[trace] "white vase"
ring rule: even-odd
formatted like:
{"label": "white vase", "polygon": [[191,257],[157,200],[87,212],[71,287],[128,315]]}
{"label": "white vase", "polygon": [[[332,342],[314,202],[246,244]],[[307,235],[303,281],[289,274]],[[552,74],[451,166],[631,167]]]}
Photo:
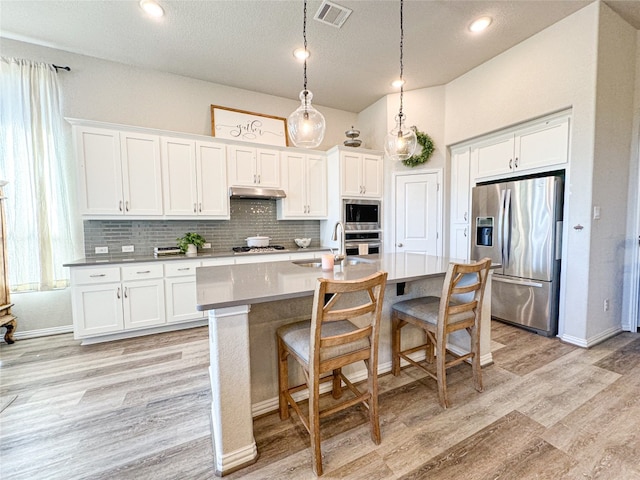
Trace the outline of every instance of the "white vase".
{"label": "white vase", "polygon": [[197,247],[193,244],[188,244],[187,248],[186,255],[193,256],[197,255]]}

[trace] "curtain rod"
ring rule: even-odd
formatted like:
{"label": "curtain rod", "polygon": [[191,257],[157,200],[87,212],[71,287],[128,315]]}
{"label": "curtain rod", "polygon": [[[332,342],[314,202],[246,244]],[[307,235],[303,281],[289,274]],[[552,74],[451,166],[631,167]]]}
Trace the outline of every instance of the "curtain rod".
{"label": "curtain rod", "polygon": [[56,69],[57,72],[60,68],[61,69],[68,71],[71,71],[70,67],[66,66],[58,66],[54,64],[51,65]]}

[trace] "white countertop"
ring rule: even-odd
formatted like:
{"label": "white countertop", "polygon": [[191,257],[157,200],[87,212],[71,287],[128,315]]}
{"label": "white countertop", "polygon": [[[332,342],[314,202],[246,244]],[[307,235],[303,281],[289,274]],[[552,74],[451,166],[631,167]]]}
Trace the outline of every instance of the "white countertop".
{"label": "white countertop", "polygon": [[291,261],[272,262],[255,264],[203,267],[196,268],[197,309],[201,311],[234,306],[260,303],[312,295],[319,277],[351,280],[365,277],[379,271],[387,271],[387,284],[412,281],[445,274],[450,261],[448,257],[431,256],[421,253],[388,253],[390,254],[347,257],[347,260],[361,259],[365,262],[354,265],[336,266],[332,272],[325,272],[318,268],[300,266]]}

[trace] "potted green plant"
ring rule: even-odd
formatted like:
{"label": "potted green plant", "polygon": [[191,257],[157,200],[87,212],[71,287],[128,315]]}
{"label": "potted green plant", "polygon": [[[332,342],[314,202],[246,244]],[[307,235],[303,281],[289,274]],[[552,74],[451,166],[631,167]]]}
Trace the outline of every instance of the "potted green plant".
{"label": "potted green plant", "polygon": [[188,232],[184,236],[177,238],[178,246],[182,252],[188,255],[193,255],[197,254],[197,248],[204,246],[205,240],[202,236],[197,233]]}

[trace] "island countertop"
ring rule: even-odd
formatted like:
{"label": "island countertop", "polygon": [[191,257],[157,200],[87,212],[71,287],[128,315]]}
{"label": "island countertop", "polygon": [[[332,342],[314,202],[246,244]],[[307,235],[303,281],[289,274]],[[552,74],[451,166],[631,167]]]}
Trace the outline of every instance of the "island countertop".
{"label": "island countertop", "polygon": [[321,277],[337,279],[352,280],[365,277],[379,271],[388,272],[387,283],[391,284],[444,275],[451,260],[447,257],[433,256],[422,253],[388,253],[350,257],[343,261],[344,265],[336,265],[333,271],[323,271],[318,267],[301,266],[293,261],[284,261],[255,264],[240,264],[224,266],[198,267],[196,271],[197,299],[197,309],[202,311],[241,305],[247,305],[312,295],[316,285],[316,280]]}

